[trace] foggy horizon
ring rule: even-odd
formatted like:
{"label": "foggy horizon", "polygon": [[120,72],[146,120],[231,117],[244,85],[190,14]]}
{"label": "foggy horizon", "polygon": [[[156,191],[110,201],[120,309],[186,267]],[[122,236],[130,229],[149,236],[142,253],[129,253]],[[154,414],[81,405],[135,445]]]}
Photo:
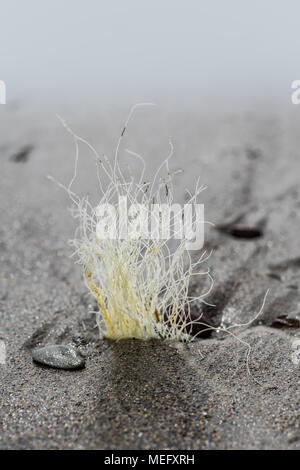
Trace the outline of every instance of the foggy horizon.
{"label": "foggy horizon", "polygon": [[297,32],[300,7],[294,0],[279,5],[267,0],[260,2],[256,0],[248,4],[232,0],[225,3],[189,1],[140,2],[136,0],[104,2],[72,0],[62,3],[54,0],[51,4],[30,0],[23,4],[13,0],[1,5],[0,58],[0,78],[7,84],[7,99],[11,100],[37,96],[44,100],[54,97],[70,99],[78,97],[139,101],[188,100],[234,102],[245,101],[245,105],[254,101],[272,100],[279,104],[289,102],[291,82],[298,78],[298,41]]}

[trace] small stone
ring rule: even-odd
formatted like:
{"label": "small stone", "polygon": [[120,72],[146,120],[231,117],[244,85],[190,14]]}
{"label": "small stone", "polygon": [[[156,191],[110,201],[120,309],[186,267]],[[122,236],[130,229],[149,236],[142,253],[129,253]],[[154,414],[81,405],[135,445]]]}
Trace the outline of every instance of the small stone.
{"label": "small stone", "polygon": [[83,368],[85,365],[85,359],[75,347],[71,345],[50,345],[41,348],[37,348],[32,351],[32,357],[34,361],[54,368],[64,369],[69,370]]}
{"label": "small stone", "polygon": [[275,319],[271,325],[271,327],[278,328],[298,328],[300,327],[300,323],[299,319],[291,316],[285,315],[280,315]]}
{"label": "small stone", "polygon": [[267,273],[268,277],[269,277],[276,280],[281,281],[282,281],[282,279],[280,275],[274,272],[269,272]]}
{"label": "small stone", "polygon": [[243,224],[236,224],[232,226],[228,232],[231,235],[236,238],[238,238],[251,239],[260,237],[263,235],[263,231],[258,227],[250,226]]}
{"label": "small stone", "polygon": [[300,441],[300,431],[295,431],[297,432],[292,432],[288,433],[287,438],[288,436],[288,442],[289,444],[294,443],[298,441]]}
{"label": "small stone", "polygon": [[29,157],[30,154],[34,148],[33,145],[30,144],[23,147],[18,151],[11,156],[10,159],[14,162],[18,163],[22,162],[23,163],[27,161]]}

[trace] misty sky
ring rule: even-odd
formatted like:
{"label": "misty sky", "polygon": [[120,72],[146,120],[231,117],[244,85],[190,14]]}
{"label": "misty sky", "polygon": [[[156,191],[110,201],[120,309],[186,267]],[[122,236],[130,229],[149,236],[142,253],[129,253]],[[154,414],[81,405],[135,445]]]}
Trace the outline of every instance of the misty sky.
{"label": "misty sky", "polygon": [[8,97],[16,97],[34,94],[66,96],[77,94],[98,95],[106,97],[130,96],[134,100],[152,100],[160,96],[179,97],[204,96],[245,98],[274,96],[281,100],[289,99],[291,80],[300,79],[300,3],[296,1],[244,0],[77,0],[0,0],[0,78],[6,82]]}

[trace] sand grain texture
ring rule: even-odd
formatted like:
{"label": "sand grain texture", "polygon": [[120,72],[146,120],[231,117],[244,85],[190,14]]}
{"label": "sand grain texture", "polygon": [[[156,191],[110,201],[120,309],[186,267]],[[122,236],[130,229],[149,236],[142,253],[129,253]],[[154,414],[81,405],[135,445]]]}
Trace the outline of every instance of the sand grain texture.
{"label": "sand grain texture", "polygon": [[[300,314],[300,269],[296,261],[300,256],[300,195],[299,190],[300,150],[299,118],[282,116],[272,113],[214,117],[207,117],[197,111],[173,112],[163,119],[144,112],[133,122],[126,146],[144,155],[152,169],[167,152],[169,134],[174,136],[174,168],[184,165],[185,173],[177,180],[179,198],[183,200],[185,186],[191,187],[197,173],[208,189],[204,194],[206,217],[217,224],[240,223],[254,225],[265,218],[263,236],[246,241],[210,227],[206,233],[206,247],[215,249],[209,261],[215,281],[215,287],[210,299],[217,307],[205,307],[205,312],[217,323],[222,316],[227,323],[248,321],[258,310],[268,287],[271,291],[260,322],[242,332],[242,338],[252,345],[251,372],[264,385],[260,388],[248,377],[245,366],[245,347],[230,337],[214,337],[188,345],[130,340],[113,343],[99,339],[93,314],[88,312],[96,308],[82,281],[79,266],[74,266],[67,243],[74,230],[66,195],[45,177],[50,174],[67,184],[72,174],[74,149],[70,138],[60,126],[52,111],[20,108],[2,113],[0,160],[0,334],[7,347],[7,363],[0,367],[0,449],[191,449],[300,448],[299,385],[299,366],[291,363],[292,341],[300,337],[299,329],[277,329],[269,327],[279,315]],[[108,154],[122,129],[122,112],[108,115],[94,113],[86,119],[75,113],[64,115],[78,132]],[[69,343],[76,345],[86,357],[86,368],[78,371],[62,371],[34,365],[29,349],[38,346]],[[87,151],[82,146],[77,187],[82,194],[95,189],[93,165]],[[30,146],[31,151],[22,162],[12,160],[11,156]],[[207,286],[201,277],[193,282],[192,290],[200,294]]]}

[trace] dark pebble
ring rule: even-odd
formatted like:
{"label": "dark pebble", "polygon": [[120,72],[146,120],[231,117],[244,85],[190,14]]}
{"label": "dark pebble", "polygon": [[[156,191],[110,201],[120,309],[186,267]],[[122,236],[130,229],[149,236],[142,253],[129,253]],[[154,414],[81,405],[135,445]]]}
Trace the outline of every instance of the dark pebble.
{"label": "dark pebble", "polygon": [[273,272],[269,272],[268,274],[267,272],[268,277],[269,277],[276,280],[281,281],[282,281],[281,276],[278,274]]}
{"label": "dark pebble", "polygon": [[299,328],[300,326],[300,322],[297,318],[289,317],[285,315],[281,315],[280,317],[279,315],[271,325],[272,327],[277,328]]}
{"label": "dark pebble", "polygon": [[230,235],[236,238],[249,239],[258,238],[262,236],[263,232],[260,228],[248,226],[249,225],[240,224],[236,224],[231,227],[228,232]]}
{"label": "dark pebble", "polygon": [[32,357],[34,361],[54,368],[70,370],[83,368],[85,365],[85,360],[78,350],[74,346],[68,345],[50,345],[41,348],[37,348],[32,351]]}
{"label": "dark pebble", "polygon": [[27,145],[23,147],[17,152],[10,157],[11,161],[18,163],[25,163],[28,159],[30,155],[33,150],[33,145]]}

